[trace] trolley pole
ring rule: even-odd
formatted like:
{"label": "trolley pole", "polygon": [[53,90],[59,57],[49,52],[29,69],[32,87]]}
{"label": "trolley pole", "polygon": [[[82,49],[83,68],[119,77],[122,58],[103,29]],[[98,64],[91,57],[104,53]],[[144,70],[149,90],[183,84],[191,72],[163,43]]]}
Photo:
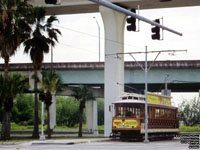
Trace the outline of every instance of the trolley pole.
{"label": "trolley pole", "polygon": [[147,143],[149,142],[148,137],[148,107],[147,98],[148,84],[148,70],[147,55],[147,45],[145,48],[145,138],[144,142]]}

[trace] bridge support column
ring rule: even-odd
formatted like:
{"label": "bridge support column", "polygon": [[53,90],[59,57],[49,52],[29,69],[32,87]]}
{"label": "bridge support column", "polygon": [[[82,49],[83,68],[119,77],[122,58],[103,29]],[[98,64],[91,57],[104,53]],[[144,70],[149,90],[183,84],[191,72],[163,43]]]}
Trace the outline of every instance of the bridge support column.
{"label": "bridge support column", "polygon": [[98,119],[97,115],[98,117],[97,105],[97,101],[95,100],[88,100],[90,101],[86,101],[86,116],[87,130],[92,131],[94,136],[98,136],[98,121],[97,117]]}
{"label": "bridge support column", "polygon": [[52,95],[52,103],[49,109],[50,111],[50,129],[54,130],[56,127],[56,98],[55,91]]}
{"label": "bridge support column", "polygon": [[[105,32],[105,60],[104,81],[104,111],[105,111],[104,116],[105,121],[104,122],[104,136],[109,136],[111,132],[112,128],[112,118],[113,114],[112,109],[112,103],[118,99],[120,94],[124,91],[124,87],[121,84],[124,84],[124,56],[122,55],[111,55],[109,54],[123,53],[124,51],[124,32],[125,20],[126,16],[123,14],[105,7],[101,6],[99,7],[101,15],[103,19]],[[117,84],[117,83],[121,83],[119,84],[121,85]]]}

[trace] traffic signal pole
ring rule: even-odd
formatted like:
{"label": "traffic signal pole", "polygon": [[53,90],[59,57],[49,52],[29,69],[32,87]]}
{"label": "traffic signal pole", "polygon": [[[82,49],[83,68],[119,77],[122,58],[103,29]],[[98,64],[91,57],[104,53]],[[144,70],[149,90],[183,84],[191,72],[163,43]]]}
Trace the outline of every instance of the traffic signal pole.
{"label": "traffic signal pole", "polygon": [[153,21],[142,16],[140,16],[135,13],[131,12],[131,11],[116,5],[112,3],[105,0],[88,0],[91,1],[100,5],[102,5],[109,8],[114,10],[120,12],[129,16],[131,16],[145,22],[163,29],[164,30],[171,32],[178,35],[182,36],[183,34],[179,32],[167,27]]}

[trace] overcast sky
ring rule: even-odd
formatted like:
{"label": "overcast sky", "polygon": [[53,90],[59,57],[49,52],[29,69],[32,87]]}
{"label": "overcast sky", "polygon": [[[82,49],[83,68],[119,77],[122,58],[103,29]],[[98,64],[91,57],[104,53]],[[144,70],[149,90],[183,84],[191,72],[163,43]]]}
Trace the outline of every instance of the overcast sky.
{"label": "overcast sky", "polygon": [[[144,51],[146,44],[149,51],[158,50],[188,50],[187,53],[177,53],[173,56],[165,53],[162,53],[158,58],[158,60],[198,60],[200,57],[200,16],[199,18],[200,10],[200,6],[196,7],[191,7],[163,9],[141,10],[140,15],[152,20],[159,18],[164,17],[164,25],[184,34],[181,36],[179,36],[164,30],[164,40],[160,41],[154,40],[151,39],[151,30],[152,26],[146,23],[140,21],[140,32],[127,32],[125,28],[125,52],[131,52]],[[103,24],[100,13],[92,13],[88,14],[84,14],[66,15],[58,16],[60,22],[55,27],[59,28],[63,35],[59,37],[59,42],[53,50],[54,52],[54,62],[87,62],[98,61],[98,30],[96,22],[93,17],[95,16],[100,24],[101,34],[101,60],[104,61],[104,29]],[[23,48],[20,48],[16,55],[11,58],[11,63],[20,63],[31,62],[31,61],[28,55],[23,53]],[[185,97],[192,98],[194,95],[198,97],[198,93],[188,95],[181,94],[182,96],[177,97],[173,94],[175,100]],[[50,62],[50,54],[45,55],[44,62]],[[144,60],[144,56],[140,54],[135,56],[137,60]],[[148,57],[149,61],[154,59],[155,55],[149,55]],[[134,60],[130,57],[126,56],[124,60]],[[0,63],[3,63],[3,61],[0,57]]]}
{"label": "overcast sky", "polygon": [[[159,41],[151,39],[151,30],[152,26],[144,22],[140,21],[140,32],[127,32],[125,28],[125,52],[129,52],[144,51],[145,46],[147,45],[149,51],[156,50],[183,50],[188,49],[187,53],[177,53],[173,56],[165,53],[161,54],[158,58],[158,60],[170,60],[193,59],[199,59],[200,55],[200,16],[199,18],[200,11],[200,7],[183,7],[181,8],[160,9],[144,10],[140,10],[140,15],[152,20],[163,17],[164,19],[164,25],[182,33],[184,33],[182,37],[164,30],[164,40]],[[53,50],[54,52],[54,62],[79,62],[94,61],[98,61],[98,30],[96,22],[93,17],[95,16],[100,24],[101,34],[101,60],[104,60],[104,29],[103,24],[100,13],[92,13],[88,14],[84,14],[66,15],[58,16],[60,22],[55,27],[60,29],[63,35],[59,37],[59,42]],[[10,63],[31,62],[29,56],[23,53],[23,47],[16,54],[16,55],[12,57]],[[50,62],[50,53],[45,56],[44,62]],[[144,56],[140,54],[135,56],[138,60],[144,60]],[[126,55],[125,60],[132,60],[132,58]],[[148,59],[152,60],[155,56],[149,55]],[[0,58],[0,63],[4,62]]]}

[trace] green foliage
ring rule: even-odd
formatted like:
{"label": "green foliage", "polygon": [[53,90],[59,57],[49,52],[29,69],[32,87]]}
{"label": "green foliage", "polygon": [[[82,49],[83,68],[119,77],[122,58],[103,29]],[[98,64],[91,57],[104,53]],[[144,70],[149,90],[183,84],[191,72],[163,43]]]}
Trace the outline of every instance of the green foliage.
{"label": "green foliage", "polygon": [[195,98],[194,98],[190,100],[189,101],[185,100],[179,105],[179,120],[185,122],[183,123],[187,126],[192,126],[196,125],[200,123],[200,100],[198,100]]}
{"label": "green foliage", "polygon": [[12,56],[17,48],[23,41],[29,37],[31,30],[30,24],[32,23],[30,17],[32,13],[32,6],[26,2],[28,1],[26,0],[1,0],[0,3],[0,51],[0,56],[5,59],[8,57]]}
{"label": "green foliage", "polygon": [[74,127],[79,121],[79,102],[75,101],[73,98],[69,97],[67,98],[59,96],[58,98],[57,96],[56,103],[56,115],[57,125],[62,125],[66,126],[65,125],[70,127]]}
{"label": "green foliage", "polygon": [[25,77],[18,73],[14,73],[12,74],[8,74],[7,76],[1,75],[0,76],[0,99],[3,100],[3,117],[1,134],[1,138],[4,140],[8,140],[10,137],[10,115],[13,105],[13,100],[17,95],[18,94],[25,92],[28,88],[28,83]]}
{"label": "green foliage", "polygon": [[200,126],[180,126],[179,128],[179,132],[198,132],[199,134],[200,130]]}
{"label": "green foliage", "polygon": [[40,72],[42,73],[42,81],[40,83],[41,86],[43,91],[44,91],[44,93],[50,92],[49,93],[57,92],[61,92],[63,88],[61,77],[59,75],[55,70],[50,70],[48,71],[44,71]]}
{"label": "green foliage", "polygon": [[12,114],[11,121],[17,123],[15,124],[24,125],[32,125],[33,123],[34,107],[34,98],[32,94],[21,94],[17,96],[14,101],[14,106],[12,110]]}
{"label": "green foliage", "polygon": [[44,53],[49,53],[49,49],[50,45],[53,46],[55,45],[55,42],[58,42],[57,35],[62,33],[59,30],[52,27],[52,23],[59,20],[54,16],[50,16],[47,20],[47,23],[44,23],[45,19],[45,8],[41,7],[35,7],[33,13],[33,15],[35,19],[35,24],[34,30],[31,35],[31,38],[30,38],[24,42],[24,47],[25,45],[24,51],[25,53],[29,53],[35,70],[39,70],[41,67],[43,61],[44,55]]}
{"label": "green foliage", "polygon": [[58,92],[61,91],[63,86],[62,85],[61,79],[59,75],[53,70],[49,70],[51,71],[42,71],[42,81],[40,83],[42,91],[42,93],[40,95],[40,100],[44,101],[44,102],[46,105],[47,115],[48,113],[47,121],[48,129],[47,133],[48,131],[48,135],[49,139],[51,137],[50,120],[50,115],[49,108],[52,103],[52,96],[53,92],[55,95],[57,91]]}
{"label": "green foliage", "polygon": [[83,115],[86,101],[89,100],[94,100],[94,98],[91,88],[87,85],[79,85],[79,87],[75,88],[72,90],[73,92],[72,96],[77,100],[80,102],[79,107],[79,130],[78,137],[82,137],[82,131]]}
{"label": "green foliage", "polygon": [[25,92],[27,89],[28,91],[28,83],[25,77],[18,73],[14,73],[12,74],[11,74],[6,77],[4,75],[0,75],[0,98],[3,104],[4,110],[7,111],[11,111],[11,110],[13,106],[13,100],[17,95],[18,94]]}
{"label": "green foliage", "polygon": [[[79,87],[73,88],[73,92],[72,97],[73,97],[77,100],[79,101],[83,101],[85,105],[85,100],[86,101],[89,100],[93,100],[94,98],[91,88],[87,85],[79,85]],[[86,106],[84,105],[83,105],[84,108]]]}

